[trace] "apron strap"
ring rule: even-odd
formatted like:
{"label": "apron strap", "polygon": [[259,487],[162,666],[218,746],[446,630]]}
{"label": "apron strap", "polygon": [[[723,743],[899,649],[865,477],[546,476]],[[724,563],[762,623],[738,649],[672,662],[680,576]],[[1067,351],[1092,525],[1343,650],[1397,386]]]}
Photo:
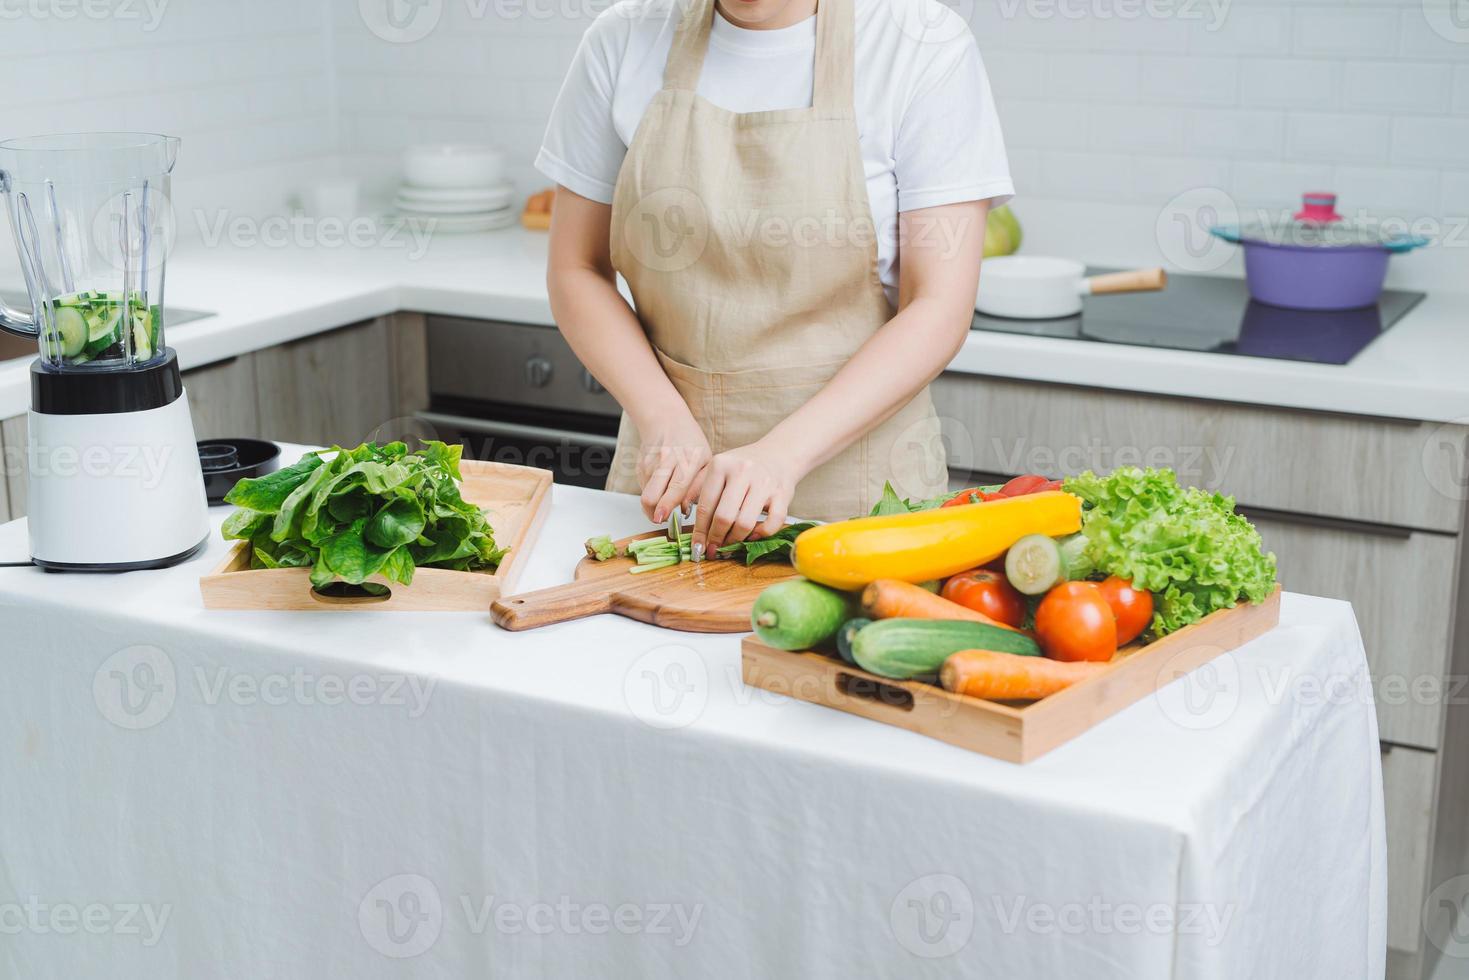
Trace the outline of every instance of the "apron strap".
{"label": "apron strap", "polygon": [[853,70],[855,55],[855,17],[853,0],[818,0],[813,98],[813,107],[821,114],[852,112],[854,103]]}
{"label": "apron strap", "polygon": [[[855,17],[853,0],[818,0],[813,93],[813,107],[822,114],[851,111],[853,106],[853,65],[855,58]],[[664,73],[664,89],[696,91],[715,16],[715,0],[688,0],[689,4],[675,31]]]}
{"label": "apron strap", "polygon": [[664,73],[664,90],[697,91],[698,84],[715,14],[715,0],[675,0],[675,5],[688,4],[675,31]]}

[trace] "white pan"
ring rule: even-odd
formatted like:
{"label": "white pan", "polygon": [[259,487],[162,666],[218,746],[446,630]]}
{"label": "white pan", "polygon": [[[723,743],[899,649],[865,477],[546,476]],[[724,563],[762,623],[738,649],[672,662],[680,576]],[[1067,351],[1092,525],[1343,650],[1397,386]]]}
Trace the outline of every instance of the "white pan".
{"label": "white pan", "polygon": [[1160,268],[1129,271],[1086,277],[1084,263],[1067,259],[1026,256],[1005,256],[984,260],[975,309],[987,315],[1026,319],[1043,319],[1067,317],[1081,312],[1084,296],[1163,290],[1166,286],[1166,272]]}

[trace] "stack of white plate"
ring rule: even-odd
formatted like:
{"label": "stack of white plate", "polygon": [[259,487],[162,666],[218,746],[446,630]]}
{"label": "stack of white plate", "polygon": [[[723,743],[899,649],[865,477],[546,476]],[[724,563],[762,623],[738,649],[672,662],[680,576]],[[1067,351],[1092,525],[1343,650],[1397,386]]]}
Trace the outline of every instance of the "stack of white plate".
{"label": "stack of white plate", "polygon": [[504,154],[493,147],[469,144],[432,144],[409,147],[404,156],[405,180],[394,195],[394,207],[401,216],[431,224],[435,230],[450,232],[486,231],[511,225],[517,220],[513,205],[513,187],[504,177]]}

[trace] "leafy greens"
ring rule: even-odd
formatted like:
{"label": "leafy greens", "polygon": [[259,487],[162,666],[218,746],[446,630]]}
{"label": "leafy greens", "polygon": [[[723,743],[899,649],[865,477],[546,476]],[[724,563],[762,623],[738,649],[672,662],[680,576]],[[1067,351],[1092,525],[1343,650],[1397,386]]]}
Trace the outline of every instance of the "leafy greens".
{"label": "leafy greens", "polygon": [[364,444],[354,449],[334,449],[309,453],[294,465],[259,478],[241,480],[224,499],[239,508],[224,521],[224,538],[251,542],[251,568],[312,568],[311,581],[317,588],[338,580],[357,585],[378,574],[403,585],[411,584],[417,566],[469,571],[496,567],[507,551],[495,546],[493,532],[482,509],[464,500],[459,493],[461,446],[426,440],[419,451],[410,453],[405,443]]}
{"label": "leafy greens", "polygon": [[940,507],[954,496],[952,493],[925,500],[916,500],[900,498],[890,482],[886,482],[881,496],[867,516],[884,516],[930,510]]}
{"label": "leafy greens", "polygon": [[1276,583],[1275,554],[1264,552],[1259,532],[1236,511],[1234,498],[1178,485],[1174,472],[1125,466],[1102,478],[1089,471],[1065,481],[1063,489],[1083,499],[1082,533],[1086,539],[1086,554],[1102,572],[1131,581],[1135,587],[1155,593],[1154,632],[1160,636],[1178,630],[1219,609],[1234,607],[1242,598],[1257,604],[1269,596]]}
{"label": "leafy greens", "polygon": [[787,525],[771,536],[763,539],[736,542],[722,546],[718,551],[721,556],[733,558],[743,558],[747,566],[752,565],[761,560],[783,558],[788,561],[796,538],[802,532],[817,525],[813,522],[801,522]]}

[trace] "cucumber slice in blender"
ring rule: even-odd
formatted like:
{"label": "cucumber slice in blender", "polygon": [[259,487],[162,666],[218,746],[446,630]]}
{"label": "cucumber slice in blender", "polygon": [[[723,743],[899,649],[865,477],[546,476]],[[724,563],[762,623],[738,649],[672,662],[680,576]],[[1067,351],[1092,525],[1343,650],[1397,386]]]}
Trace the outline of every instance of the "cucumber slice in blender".
{"label": "cucumber slice in blender", "polygon": [[116,337],[118,328],[122,315],[121,308],[109,310],[104,308],[88,318],[89,328],[89,342],[95,342],[110,337]]}
{"label": "cucumber slice in blender", "polygon": [[55,308],[53,319],[55,339],[61,355],[68,358],[78,356],[87,344],[89,331],[85,318],[79,310],[69,307]]}
{"label": "cucumber slice in blender", "polygon": [[132,317],[133,345],[135,360],[149,360],[153,355],[153,347],[152,318],[151,314],[146,312],[136,314]]}
{"label": "cucumber slice in blender", "polygon": [[1053,538],[1039,534],[1032,534],[1021,539],[1010,548],[1005,558],[1005,572],[1010,584],[1023,594],[1032,596],[1044,594],[1056,585],[1067,580],[1067,572],[1060,548]]}

